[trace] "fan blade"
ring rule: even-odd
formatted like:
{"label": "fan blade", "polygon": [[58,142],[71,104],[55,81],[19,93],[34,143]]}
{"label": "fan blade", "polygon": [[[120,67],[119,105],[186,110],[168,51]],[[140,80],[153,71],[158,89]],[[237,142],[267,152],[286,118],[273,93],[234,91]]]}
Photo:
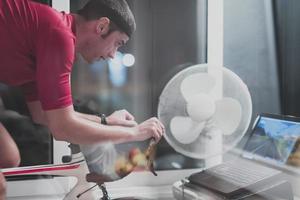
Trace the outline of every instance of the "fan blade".
{"label": "fan blade", "polygon": [[191,118],[187,117],[177,116],[173,118],[172,119],[170,123],[170,129],[172,134],[177,141],[183,144],[187,144],[191,143],[197,139],[201,132],[204,127],[205,123],[203,121],[202,123],[194,122]]}
{"label": "fan blade", "polygon": [[229,135],[233,133],[239,125],[242,115],[242,109],[240,104],[239,101],[235,100],[236,99],[226,97],[218,101],[216,101],[216,111],[213,117],[213,119],[218,127],[222,130],[224,135]]}
{"label": "fan blade", "polygon": [[180,88],[182,94],[186,101],[187,99],[187,102],[190,98],[192,96],[199,93],[209,93],[215,85],[216,81],[215,81],[214,77],[207,73],[198,73],[187,76],[181,83]]}
{"label": "fan blade", "polygon": [[188,114],[194,121],[201,122],[208,119],[213,116],[214,112],[215,114],[216,106],[214,100],[212,97],[206,94],[202,93],[201,93],[190,97],[187,102],[187,112]]}

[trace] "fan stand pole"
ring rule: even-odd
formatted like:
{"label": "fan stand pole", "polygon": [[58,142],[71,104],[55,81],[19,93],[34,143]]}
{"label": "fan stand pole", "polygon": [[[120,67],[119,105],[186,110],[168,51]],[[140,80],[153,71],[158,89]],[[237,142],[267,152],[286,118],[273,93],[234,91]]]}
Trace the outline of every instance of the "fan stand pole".
{"label": "fan stand pole", "polygon": [[209,168],[219,164],[223,162],[222,151],[223,147],[222,146],[223,141],[221,140],[223,139],[222,132],[220,129],[214,128],[210,128],[212,129],[208,131],[207,136],[212,139],[208,142],[206,142],[205,147],[208,151],[207,155],[210,155],[204,160],[205,162],[205,168]]}
{"label": "fan stand pole", "polygon": [[[223,79],[222,75],[223,59],[223,38],[224,40],[223,15],[224,4],[223,0],[207,0],[208,6],[208,25],[207,23],[208,31],[207,35],[208,37],[207,61],[210,66],[213,66],[208,68],[208,73],[214,77],[216,81],[216,86],[212,93],[216,100],[221,99],[223,95],[222,90],[223,92]],[[209,158],[205,160],[205,167],[208,168],[216,165],[221,163],[223,159],[222,154],[223,144],[222,137],[223,134],[218,130],[211,130],[208,134],[212,139],[206,144],[211,154],[209,155],[216,153],[215,156],[209,156]]]}

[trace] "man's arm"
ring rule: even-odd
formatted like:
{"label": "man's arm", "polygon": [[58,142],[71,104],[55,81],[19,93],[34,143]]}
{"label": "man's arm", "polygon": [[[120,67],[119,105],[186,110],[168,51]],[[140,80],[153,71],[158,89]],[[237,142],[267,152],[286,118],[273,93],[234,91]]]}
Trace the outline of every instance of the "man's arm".
{"label": "man's arm", "polygon": [[[132,127],[138,124],[134,121],[134,118],[130,113],[125,110],[118,110],[120,111],[116,111],[110,115],[106,118],[108,125],[116,125]],[[32,119],[35,123],[47,126],[47,121],[45,113],[42,108],[40,101],[34,101],[32,102],[27,102],[27,105],[31,115]],[[101,119],[99,116],[77,112],[75,110],[75,114],[79,117],[84,119],[87,120],[98,123],[101,123]]]}
{"label": "man's arm", "polygon": [[20,156],[19,151],[16,144],[13,140],[8,132],[2,124],[0,122],[0,164],[0,168],[17,167],[20,163]]}
{"label": "man's arm", "polygon": [[[69,108],[58,109],[50,111],[43,111],[40,101],[35,101],[33,102],[27,102],[28,107],[33,121],[36,123],[44,125],[48,127],[52,133],[55,139],[67,141],[73,143],[93,143],[100,142],[99,139],[102,141],[111,140],[116,140],[117,138],[113,139],[110,137],[108,137],[107,131],[113,131],[111,130],[107,130],[104,126],[99,124],[101,120],[99,117],[87,114],[79,113],[73,110],[72,106],[67,107]],[[127,137],[128,140],[130,140],[130,135],[129,130],[122,130],[126,133],[123,133],[123,139]],[[99,136],[99,132],[104,132],[102,137]],[[115,137],[118,137],[120,133],[115,133]]]}
{"label": "man's arm", "polygon": [[100,116],[88,114],[77,112],[75,110],[75,112],[77,116],[86,120],[92,121],[93,122],[101,124],[99,123],[101,123],[101,119]]}
{"label": "man's arm", "polygon": [[72,105],[61,109],[57,109],[45,112],[48,127],[52,133],[55,139],[60,140],[67,141],[71,143],[80,144],[91,144],[95,143],[108,142],[119,143],[133,141],[141,141],[153,137],[157,141],[160,139],[163,133],[163,126],[157,118],[151,118],[136,126],[132,127],[116,126],[117,125],[108,126],[100,124],[96,122],[91,121],[78,116],[74,110]]}
{"label": "man's arm", "polygon": [[[32,120],[36,123],[39,124],[47,126],[47,121],[45,113],[43,109],[42,108],[40,101],[34,101],[32,102],[27,102],[27,105],[31,115]],[[100,123],[101,121],[100,117],[99,117],[95,115],[85,114],[83,113],[75,112],[78,116],[79,117],[95,122]]]}
{"label": "man's arm", "polygon": [[[134,118],[129,112],[124,109],[123,110],[119,110],[106,117],[107,126],[108,125],[116,125],[123,126],[132,127],[137,125],[137,123],[134,119]],[[80,113],[81,112],[76,112],[76,114],[80,117],[97,123],[101,123],[101,119],[100,116],[88,114]]]}

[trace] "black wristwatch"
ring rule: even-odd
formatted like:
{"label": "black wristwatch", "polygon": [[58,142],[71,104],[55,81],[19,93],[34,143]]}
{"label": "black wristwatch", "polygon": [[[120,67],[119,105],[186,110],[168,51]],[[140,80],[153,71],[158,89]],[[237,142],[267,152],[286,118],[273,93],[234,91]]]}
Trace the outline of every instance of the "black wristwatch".
{"label": "black wristwatch", "polygon": [[101,120],[101,124],[107,125],[106,115],[105,114],[101,114],[100,116]]}

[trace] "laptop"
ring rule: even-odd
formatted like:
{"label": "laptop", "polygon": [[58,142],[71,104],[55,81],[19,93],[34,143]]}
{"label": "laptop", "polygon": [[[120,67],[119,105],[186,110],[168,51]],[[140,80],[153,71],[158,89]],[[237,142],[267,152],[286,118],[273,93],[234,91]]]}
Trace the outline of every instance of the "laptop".
{"label": "laptop", "polygon": [[[240,156],[238,159],[232,161],[226,162],[198,173],[193,174],[188,178],[190,186],[198,186],[202,187],[226,197],[232,199],[242,193],[250,193],[246,191],[252,191],[265,186],[271,183],[276,182],[282,174],[278,168],[285,168],[290,157],[296,147],[297,142],[300,137],[300,118],[288,116],[269,114],[260,114],[254,122],[254,125]],[[273,165],[277,167],[269,167]]]}

